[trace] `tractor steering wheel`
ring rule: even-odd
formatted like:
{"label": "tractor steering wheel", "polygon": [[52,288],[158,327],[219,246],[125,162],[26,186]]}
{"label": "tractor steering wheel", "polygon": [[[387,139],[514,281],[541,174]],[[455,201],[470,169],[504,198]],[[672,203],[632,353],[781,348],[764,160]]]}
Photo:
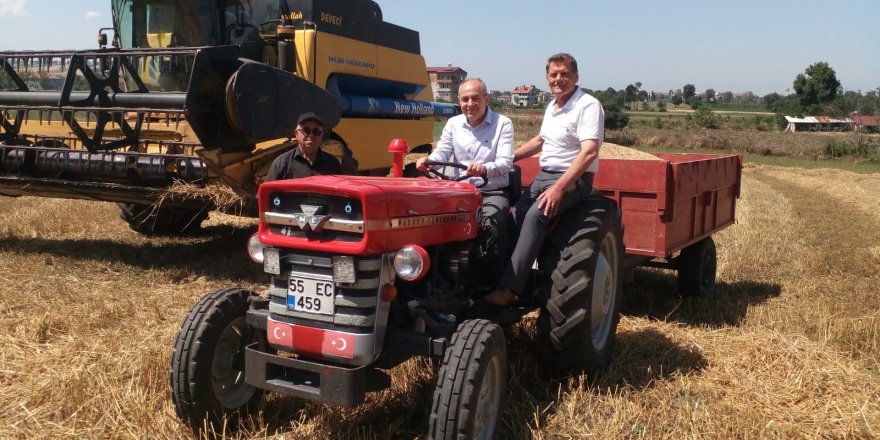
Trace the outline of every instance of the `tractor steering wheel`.
{"label": "tractor steering wheel", "polygon": [[474,177],[482,179],[481,183],[474,185],[478,188],[483,188],[488,182],[486,175],[474,176],[464,175],[454,179],[431,168],[431,166],[447,166],[467,171],[468,166],[460,163],[445,162],[431,161],[429,160],[424,163],[428,167],[427,171],[423,172],[426,176],[443,180],[447,180],[462,181]]}

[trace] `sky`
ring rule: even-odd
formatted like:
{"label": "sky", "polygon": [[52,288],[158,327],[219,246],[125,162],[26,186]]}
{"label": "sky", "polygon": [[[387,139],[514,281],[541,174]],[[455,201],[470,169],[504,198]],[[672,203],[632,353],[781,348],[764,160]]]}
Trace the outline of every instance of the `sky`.
{"label": "sky", "polygon": [[[663,0],[558,0],[550,3],[520,0],[446,0],[440,1],[406,0],[378,0],[385,20],[420,32],[422,53],[429,67],[451,64],[485,80],[491,90],[510,90],[519,85],[535,85],[546,91],[544,68],[548,56],[558,52],[569,52],[578,60],[581,86],[590,89],[622,88],[641,81],[643,90],[666,91],[693,84],[699,94],[711,87],[717,92],[793,93],[792,81],[810,65],[820,61],[828,62],[846,90],[866,92],[880,88],[880,0]],[[111,25],[109,0],[0,0],[0,50],[39,49],[84,49],[96,47],[97,29]]]}

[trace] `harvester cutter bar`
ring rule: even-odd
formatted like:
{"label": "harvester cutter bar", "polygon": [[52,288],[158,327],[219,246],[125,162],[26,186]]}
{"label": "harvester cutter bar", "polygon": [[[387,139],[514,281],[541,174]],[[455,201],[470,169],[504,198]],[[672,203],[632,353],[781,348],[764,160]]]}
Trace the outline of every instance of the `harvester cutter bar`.
{"label": "harvester cutter bar", "polygon": [[[66,182],[75,180],[97,184],[114,183],[135,185],[142,187],[166,187],[177,181],[196,184],[205,184],[209,176],[208,168],[202,160],[195,156],[180,154],[129,152],[116,151],[93,153],[81,149],[55,148],[43,146],[20,146],[0,144],[0,172],[6,176],[14,175],[21,179],[62,179]],[[4,186],[0,183],[0,193]]]}

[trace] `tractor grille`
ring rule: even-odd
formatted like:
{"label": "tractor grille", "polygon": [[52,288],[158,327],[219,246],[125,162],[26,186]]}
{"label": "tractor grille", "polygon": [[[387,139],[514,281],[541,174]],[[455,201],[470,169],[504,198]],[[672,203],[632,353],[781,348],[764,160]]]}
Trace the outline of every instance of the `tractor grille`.
{"label": "tractor grille", "polygon": [[333,275],[332,260],[331,256],[325,255],[298,253],[288,253],[281,256],[281,275],[273,276],[269,292],[270,302],[269,309],[272,319],[292,324],[307,325],[314,327],[354,333],[371,333],[375,331],[377,308],[382,267],[382,255],[354,258],[355,283],[346,283],[334,282],[336,295],[334,300],[335,314],[327,315],[288,310],[287,299],[289,283],[291,272],[303,273],[328,277]]}
{"label": "tractor grille", "polygon": [[[263,215],[263,219],[266,223],[271,234],[314,240],[331,241],[356,242],[363,239],[364,231],[363,209],[360,200],[316,193],[276,192],[269,195],[267,211]],[[326,218],[319,228],[314,228],[308,224],[310,220],[319,221]]]}

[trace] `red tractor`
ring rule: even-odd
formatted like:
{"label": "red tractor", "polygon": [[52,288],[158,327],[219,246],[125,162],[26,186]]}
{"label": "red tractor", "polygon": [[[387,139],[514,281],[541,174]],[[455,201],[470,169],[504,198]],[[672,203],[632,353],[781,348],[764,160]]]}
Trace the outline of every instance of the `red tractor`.
{"label": "red tractor", "polygon": [[482,198],[477,188],[467,183],[424,178],[315,176],[310,178],[264,183],[258,191],[259,229],[249,243],[249,252],[272,278],[264,296],[238,288],[219,289],[203,297],[186,316],[174,344],[170,377],[173,401],[178,415],[196,429],[225,419],[232,420],[254,409],[263,389],[314,401],[350,406],[362,402],[366,393],[391,386],[387,370],[414,356],[430,356],[440,362],[430,413],[429,438],[493,438],[507,378],[507,352],[503,326],[540,307],[539,327],[554,366],[596,369],[609,363],[618,323],[624,250],[618,203],[597,193],[564,214],[547,238],[530,283],[535,299],[533,306],[499,310],[479,307],[480,299],[497,281],[479,276],[478,219]]}

